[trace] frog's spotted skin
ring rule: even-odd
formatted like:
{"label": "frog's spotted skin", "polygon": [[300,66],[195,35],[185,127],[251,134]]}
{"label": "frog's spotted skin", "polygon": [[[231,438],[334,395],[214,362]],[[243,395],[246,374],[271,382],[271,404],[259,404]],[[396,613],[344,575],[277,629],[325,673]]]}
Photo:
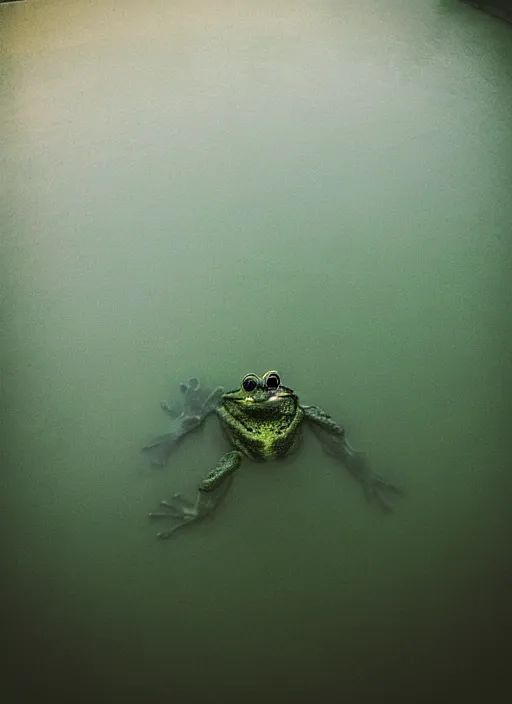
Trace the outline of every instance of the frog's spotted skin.
{"label": "frog's spotted skin", "polygon": [[[343,428],[330,416],[318,406],[302,406],[293,390],[283,385],[277,372],[270,371],[260,377],[252,373],[243,378],[240,389],[224,393],[220,386],[209,394],[201,390],[198,380],[194,378],[187,384],[181,384],[183,406],[170,433],[157,439],[144,449],[160,448],[165,461],[173,447],[189,432],[199,426],[209,414],[215,411],[228,441],[233,449],[222,456],[216,465],[199,484],[195,503],[176,493],[170,501],[162,501],[161,506],[166,510],[148,514],[153,518],[168,518],[175,522],[170,529],[157,535],[161,538],[167,538],[178,528],[200,520],[211,513],[225,496],[236,471],[245,457],[256,462],[265,462],[284,458],[297,448],[300,441],[302,428],[305,424],[309,425],[320,441],[325,452],[342,462],[356,481],[361,484],[368,500],[374,501],[385,511],[392,510],[390,499],[402,491],[372,471],[361,453],[354,450],[346,439]],[[173,414],[173,408],[162,403],[163,409]]]}
{"label": "frog's spotted skin", "polygon": [[243,389],[224,394],[221,402],[215,410],[231,445],[251,460],[259,462],[283,458],[295,449],[300,439],[301,422],[304,414],[298,403],[298,398],[291,389],[282,386],[270,393],[260,390],[260,396],[256,393],[245,393]]}

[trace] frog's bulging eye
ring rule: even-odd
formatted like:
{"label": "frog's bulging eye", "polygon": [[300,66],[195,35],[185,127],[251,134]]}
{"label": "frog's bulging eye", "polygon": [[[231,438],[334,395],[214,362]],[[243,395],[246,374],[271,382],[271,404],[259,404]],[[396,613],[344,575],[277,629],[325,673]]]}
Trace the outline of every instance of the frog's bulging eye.
{"label": "frog's bulging eye", "polygon": [[252,375],[248,375],[248,376],[244,378],[242,382],[242,386],[244,390],[245,391],[249,393],[253,391],[254,391],[257,386],[257,382],[256,378]]}
{"label": "frog's bulging eye", "polygon": [[280,385],[280,379],[279,375],[275,372],[270,372],[266,378],[266,383],[268,388],[271,389],[277,389]]}

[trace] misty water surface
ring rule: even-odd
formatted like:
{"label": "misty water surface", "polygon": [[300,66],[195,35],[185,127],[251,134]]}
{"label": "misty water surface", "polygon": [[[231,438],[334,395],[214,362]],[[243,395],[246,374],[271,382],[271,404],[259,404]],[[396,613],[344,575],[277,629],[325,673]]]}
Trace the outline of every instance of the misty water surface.
{"label": "misty water surface", "polygon": [[[2,501],[6,542],[4,578],[10,657],[4,682],[13,687],[15,702],[48,695],[59,701],[339,701],[430,700],[472,692],[494,702],[505,664],[509,590],[510,418],[510,287],[512,28],[456,2],[221,2],[157,2],[25,3],[1,6],[1,321]],[[179,448],[165,471],[151,470],[139,452],[145,441],[168,427],[158,401],[176,396],[180,380],[198,374],[206,383],[235,388],[245,374],[275,368],[306,403],[319,403],[345,425],[351,443],[367,451],[375,468],[407,491],[391,517],[367,505],[357,484],[307,436],[300,454],[278,466],[243,465],[224,504],[210,520],[160,543],[146,513],[175,491],[192,492],[225,448],[214,419]]]}

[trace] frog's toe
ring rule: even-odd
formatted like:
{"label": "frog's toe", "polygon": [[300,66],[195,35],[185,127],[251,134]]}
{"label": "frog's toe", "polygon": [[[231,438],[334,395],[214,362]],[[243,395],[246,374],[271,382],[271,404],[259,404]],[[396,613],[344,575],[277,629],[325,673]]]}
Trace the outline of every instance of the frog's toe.
{"label": "frog's toe", "polygon": [[194,508],[194,503],[189,500],[180,493],[174,493],[170,501],[164,500],[160,501],[160,505],[165,507],[174,514],[184,515],[186,512],[193,516]]}
{"label": "frog's toe", "polygon": [[188,385],[188,389],[192,391],[197,390],[199,389],[200,383],[197,377],[191,377],[189,380]]}
{"label": "frog's toe", "polygon": [[194,503],[184,497],[180,494],[174,494],[170,500],[163,500],[158,503],[166,511],[149,512],[149,518],[178,518],[184,520],[192,520],[197,517],[197,512]]}
{"label": "frog's toe", "polygon": [[170,529],[161,532],[157,534],[157,538],[164,539],[170,537],[175,530],[189,523],[197,518],[197,512],[193,503],[180,494],[175,493],[169,501],[165,500],[160,501],[160,506],[164,508],[164,511],[149,512],[149,518],[154,519],[170,519],[175,522]]}
{"label": "frog's toe", "polygon": [[365,482],[363,486],[366,499],[370,502],[377,504],[384,512],[389,513],[394,510],[394,499],[398,496],[402,495],[403,491],[382,477],[372,473],[372,476]]}

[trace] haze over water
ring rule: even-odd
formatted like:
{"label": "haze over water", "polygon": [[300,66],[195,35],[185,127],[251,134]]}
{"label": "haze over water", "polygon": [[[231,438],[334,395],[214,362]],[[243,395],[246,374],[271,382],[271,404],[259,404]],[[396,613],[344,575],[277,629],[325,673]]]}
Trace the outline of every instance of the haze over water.
{"label": "haze over water", "polygon": [[[512,28],[455,1],[198,2],[111,2],[19,3],[0,7],[0,196],[0,393],[5,606],[9,652],[4,679],[6,701],[157,701],[348,701],[500,701],[510,648],[510,444]],[[169,427],[158,401],[177,398],[179,382],[196,374],[207,384],[236,388],[246,373],[276,369],[305,403],[320,404],[346,427],[351,443],[367,452],[375,469],[407,491],[390,517],[369,506],[351,478],[306,433],[300,453],[280,464],[243,464],[224,503],[210,519],[161,542],[146,514],[177,490],[189,495],[226,449],[214,417],[177,449],[164,471],[150,468],[139,450],[147,440]]]}

